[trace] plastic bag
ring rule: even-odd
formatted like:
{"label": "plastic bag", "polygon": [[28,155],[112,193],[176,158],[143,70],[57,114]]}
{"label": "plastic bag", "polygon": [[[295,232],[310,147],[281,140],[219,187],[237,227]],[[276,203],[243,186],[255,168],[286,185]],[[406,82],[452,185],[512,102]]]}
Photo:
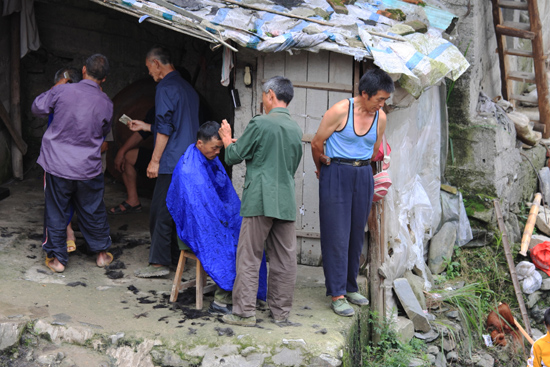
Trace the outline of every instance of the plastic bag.
{"label": "plastic bag", "polygon": [[458,223],[457,229],[456,246],[462,247],[473,239],[473,236],[469,220],[467,216],[462,198],[462,194],[459,192],[455,195],[441,190],[441,197],[442,217],[441,224],[450,221],[454,221]]}
{"label": "plastic bag", "polygon": [[541,270],[545,272],[546,274],[550,275],[550,244],[549,240],[544,242],[540,243],[533,248],[530,252],[531,259],[536,267]]}
{"label": "plastic bag", "polygon": [[522,288],[524,293],[529,294],[533,293],[541,288],[542,282],[542,276],[537,272],[534,264],[526,261],[523,261],[516,265],[516,272],[519,280],[523,280]]}

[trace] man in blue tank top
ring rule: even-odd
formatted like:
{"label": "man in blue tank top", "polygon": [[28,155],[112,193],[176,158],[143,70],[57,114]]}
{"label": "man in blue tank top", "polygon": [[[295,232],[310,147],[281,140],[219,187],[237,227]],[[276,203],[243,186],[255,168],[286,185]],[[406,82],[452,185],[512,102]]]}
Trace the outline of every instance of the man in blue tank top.
{"label": "man in blue tank top", "polygon": [[321,245],[327,295],[332,297],[331,307],[339,316],[353,316],[354,310],[347,301],[362,306],[370,302],[358,292],[357,279],[360,257],[364,241],[364,230],[372,204],[374,187],[373,173],[370,163],[371,159],[379,149],[386,124],[386,115],[381,109],[394,90],[393,81],[387,73],[379,69],[371,69],[359,81],[359,96],[338,102],[326,112],[311,144],[313,158],[317,169],[316,174],[319,181],[319,202]]}

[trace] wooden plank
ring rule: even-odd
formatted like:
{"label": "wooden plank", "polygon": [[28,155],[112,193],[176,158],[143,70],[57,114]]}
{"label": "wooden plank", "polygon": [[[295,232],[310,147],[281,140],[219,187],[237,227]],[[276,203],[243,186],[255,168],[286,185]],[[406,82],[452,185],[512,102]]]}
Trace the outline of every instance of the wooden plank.
{"label": "wooden plank", "polygon": [[538,99],[534,97],[530,96],[527,96],[514,94],[512,95],[511,95],[509,100],[515,100],[521,102],[529,103],[532,104],[536,104],[538,103]]}
{"label": "wooden plank", "polygon": [[302,142],[302,158],[294,175],[295,189],[296,214],[295,229],[299,231],[302,227],[302,217],[301,210],[303,206],[303,184],[305,172],[304,163],[304,152],[306,149],[310,149],[309,144]]}
{"label": "wooden plank", "polygon": [[549,86],[546,71],[543,37],[542,36],[542,25],[540,21],[540,16],[537,1],[528,1],[531,29],[536,32],[536,36],[533,40],[532,45],[534,64],[534,69],[536,77],[540,122],[546,126],[545,132],[543,134],[544,139],[550,138],[550,111],[549,90]]}
{"label": "wooden plank", "polygon": [[302,52],[302,53],[295,55],[286,54],[285,65],[285,77],[291,80],[294,86],[294,97],[288,108],[292,118],[297,122],[304,132],[306,125],[306,97],[307,93],[306,89],[299,87],[298,84],[306,82],[307,76],[307,52]]}
{"label": "wooden plank", "polygon": [[279,52],[277,53],[270,53],[265,56],[264,61],[264,73],[263,77],[262,82],[263,83],[272,77],[277,76],[285,76],[285,53]]}
{"label": "wooden plank", "polygon": [[535,75],[536,74],[522,71],[509,71],[507,77],[510,81],[511,80],[522,82],[531,83],[535,83],[536,81]]}
{"label": "wooden plank", "polygon": [[320,266],[322,263],[322,255],[320,243],[319,239],[303,237],[298,240],[301,242],[301,250],[300,257],[302,265],[315,266]]}
{"label": "wooden plank", "polygon": [[[501,25],[497,25],[496,30],[497,35],[501,35],[506,36],[521,38],[533,40],[535,37],[535,33],[529,30],[525,30],[520,28],[517,28],[518,26],[523,27],[526,23],[506,22],[508,24]],[[509,25],[515,25],[512,27]]]}
{"label": "wooden plank", "polygon": [[26,154],[28,146],[24,141],[19,133],[14,128],[8,113],[4,106],[0,100],[0,120],[2,120],[7,128],[14,142],[19,150],[23,155]]}
{"label": "wooden plank", "polygon": [[350,56],[335,53],[331,53],[329,60],[330,64],[329,69],[329,83],[343,82],[347,85],[349,85],[349,89],[345,91],[329,91],[328,98],[328,106],[329,108],[341,100],[349,98],[353,96],[353,58]]}
{"label": "wooden plank", "polygon": [[176,272],[175,275],[172,287],[170,298],[170,302],[176,302],[178,295],[180,287],[181,282],[181,278],[184,270],[186,261],[186,257],[184,255],[184,251],[180,251],[180,254]]}
{"label": "wooden plank", "polygon": [[[306,134],[315,134],[321,121],[323,115],[328,108],[328,92],[324,90],[308,89],[306,97],[306,126],[304,132]],[[317,54],[312,53],[308,53],[308,65],[307,82],[329,83],[329,52],[324,51]]]}
{"label": "wooden plank", "polygon": [[514,1],[500,0],[498,3],[499,7],[509,9],[524,10],[528,10],[528,4],[524,2]]}
{"label": "wooden plank", "polygon": [[[20,55],[21,51],[20,46],[20,24],[21,12],[17,12],[12,14],[10,18],[11,22],[11,31],[10,68],[10,117],[15,131],[20,135],[22,134],[21,115],[21,108],[20,73]],[[21,152],[17,146],[11,146],[12,160],[12,164],[13,176],[18,179],[23,179],[24,177],[22,151]]]}
{"label": "wooden plank", "polygon": [[320,233],[318,232],[311,232],[302,230],[298,230],[296,231],[296,235],[297,237],[308,238],[314,238],[319,239],[320,237]]}
{"label": "wooden plank", "polygon": [[353,85],[349,84],[337,83],[330,83],[308,82],[293,82],[294,87],[299,87],[311,89],[317,89],[327,91],[334,91],[339,92],[352,93],[353,89]]}
{"label": "wooden plank", "polygon": [[492,0],[493,20],[495,31],[497,43],[497,50],[499,54],[499,63],[501,78],[501,89],[502,95],[505,100],[509,100],[509,97],[511,93],[511,82],[507,78],[507,71],[509,67],[509,63],[508,59],[504,53],[504,51],[506,48],[506,40],[503,35],[498,33],[498,28],[503,21],[502,12],[498,5],[498,0]]}
{"label": "wooden plank", "polygon": [[507,55],[523,57],[531,58],[533,57],[533,53],[530,51],[523,50],[519,49],[508,49],[506,50],[505,51],[506,56]]}

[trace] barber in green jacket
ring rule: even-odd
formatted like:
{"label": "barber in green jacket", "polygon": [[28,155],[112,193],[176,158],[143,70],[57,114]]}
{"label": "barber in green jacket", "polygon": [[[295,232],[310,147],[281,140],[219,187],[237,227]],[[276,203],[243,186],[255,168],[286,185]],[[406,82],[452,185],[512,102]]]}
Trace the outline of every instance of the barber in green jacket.
{"label": "barber in green jacket", "polygon": [[287,107],[294,95],[292,83],[284,77],[277,76],[268,80],[263,86],[262,100],[266,115],[258,115],[251,120],[238,141],[232,142],[230,125],[224,120],[219,132],[225,147],[225,163],[232,166],[246,160],[246,174],[240,214],[243,218],[237,251],[236,266],[237,273],[233,289],[233,314],[223,316],[223,322],[235,325],[252,326],[256,324],[255,310],[259,271],[264,249],[264,241],[269,259],[268,293],[267,300],[274,322],[282,326],[289,324],[288,317],[291,309],[297,269],[296,258],[296,240],[295,229],[296,209],[294,175],[302,157],[302,130],[295,121],[291,119]]}

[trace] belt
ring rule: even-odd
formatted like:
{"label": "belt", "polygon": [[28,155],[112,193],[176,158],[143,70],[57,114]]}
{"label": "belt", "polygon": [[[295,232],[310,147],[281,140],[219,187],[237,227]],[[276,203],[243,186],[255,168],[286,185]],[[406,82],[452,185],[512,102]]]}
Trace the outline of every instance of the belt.
{"label": "belt", "polygon": [[358,160],[339,158],[331,158],[331,162],[332,162],[345,165],[350,165],[356,167],[366,166],[370,165],[371,161],[371,159],[365,160]]}

